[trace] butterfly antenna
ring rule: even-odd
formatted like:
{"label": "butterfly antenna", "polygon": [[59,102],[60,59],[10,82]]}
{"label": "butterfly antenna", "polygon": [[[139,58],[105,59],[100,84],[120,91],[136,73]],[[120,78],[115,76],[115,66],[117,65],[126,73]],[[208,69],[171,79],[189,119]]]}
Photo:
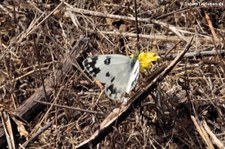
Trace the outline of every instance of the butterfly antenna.
{"label": "butterfly antenna", "polygon": [[139,53],[140,49],[139,51],[140,47],[139,49],[139,29],[138,25],[137,12],[137,2],[138,1],[134,0],[134,4],[135,14],[135,24],[137,36],[137,41],[136,45],[137,49],[137,53]]}

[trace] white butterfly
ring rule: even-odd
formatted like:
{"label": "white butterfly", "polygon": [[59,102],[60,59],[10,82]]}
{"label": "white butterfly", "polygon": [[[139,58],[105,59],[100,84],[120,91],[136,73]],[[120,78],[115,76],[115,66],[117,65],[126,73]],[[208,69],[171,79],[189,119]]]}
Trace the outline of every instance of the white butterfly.
{"label": "white butterfly", "polygon": [[83,66],[84,66],[86,71],[92,76],[94,77],[101,82],[105,84],[105,92],[107,96],[111,99],[116,100],[121,100],[121,97],[126,93],[124,92],[128,93],[133,89],[137,82],[139,76],[140,66],[139,60],[137,60],[137,56],[134,56],[134,58],[130,58],[130,57],[118,54],[111,54],[107,55],[100,55],[85,59],[83,62]]}

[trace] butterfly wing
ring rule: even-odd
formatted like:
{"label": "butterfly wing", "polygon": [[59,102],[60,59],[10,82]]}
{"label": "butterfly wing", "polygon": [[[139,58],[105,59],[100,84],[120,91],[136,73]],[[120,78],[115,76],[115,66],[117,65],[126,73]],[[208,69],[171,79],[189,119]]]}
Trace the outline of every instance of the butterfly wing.
{"label": "butterfly wing", "polygon": [[[117,74],[124,70],[126,71],[128,66],[130,61],[130,58],[126,56],[118,54],[112,54],[110,55],[100,55],[89,58],[83,61],[83,65],[88,73],[92,76],[94,77],[102,83],[109,84],[112,82],[114,82],[115,76],[119,75]],[[121,76],[119,76],[115,79],[117,79]],[[128,79],[129,78],[125,79],[128,80]],[[128,77],[127,75],[126,77]]]}
{"label": "butterfly wing", "polygon": [[[134,63],[133,65],[133,59],[127,56],[117,54],[113,54],[111,55],[101,55],[95,56],[91,58],[86,58],[88,59],[84,60],[83,64],[87,71],[91,75],[101,82],[101,83],[105,83],[105,91],[107,95],[110,99],[120,99],[125,92],[129,92],[134,86],[135,85],[134,80],[136,80],[132,78],[136,78],[138,77],[133,77],[133,75],[136,75],[137,70],[137,66],[139,72],[139,61],[138,64]],[[134,66],[136,66],[136,71],[133,71]]]}

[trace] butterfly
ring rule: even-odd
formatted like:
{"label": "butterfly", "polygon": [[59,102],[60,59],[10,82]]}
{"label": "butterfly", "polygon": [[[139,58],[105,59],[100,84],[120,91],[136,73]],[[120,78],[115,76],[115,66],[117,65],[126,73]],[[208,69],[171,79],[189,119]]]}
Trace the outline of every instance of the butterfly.
{"label": "butterfly", "polygon": [[125,93],[129,93],[132,90],[136,84],[139,76],[140,67],[140,63],[138,59],[137,60],[138,56],[136,55],[132,58],[128,56],[117,54],[111,54],[107,55],[100,55],[88,58],[83,61],[83,65],[85,69],[90,75],[94,77],[101,82],[105,84],[105,88],[104,89],[106,94],[110,99],[115,100],[122,100],[121,98],[123,97]]}

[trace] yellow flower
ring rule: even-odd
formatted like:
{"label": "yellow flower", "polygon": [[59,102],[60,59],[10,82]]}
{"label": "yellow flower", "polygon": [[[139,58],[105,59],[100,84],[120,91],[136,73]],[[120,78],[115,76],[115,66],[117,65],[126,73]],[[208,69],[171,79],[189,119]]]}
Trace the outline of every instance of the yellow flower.
{"label": "yellow flower", "polygon": [[[152,62],[155,61],[161,57],[157,56],[155,52],[141,52],[140,54],[139,52],[138,59],[140,63],[141,68],[141,72],[142,72],[147,69],[148,69],[152,66]],[[134,57],[133,53],[131,56],[132,57]]]}

